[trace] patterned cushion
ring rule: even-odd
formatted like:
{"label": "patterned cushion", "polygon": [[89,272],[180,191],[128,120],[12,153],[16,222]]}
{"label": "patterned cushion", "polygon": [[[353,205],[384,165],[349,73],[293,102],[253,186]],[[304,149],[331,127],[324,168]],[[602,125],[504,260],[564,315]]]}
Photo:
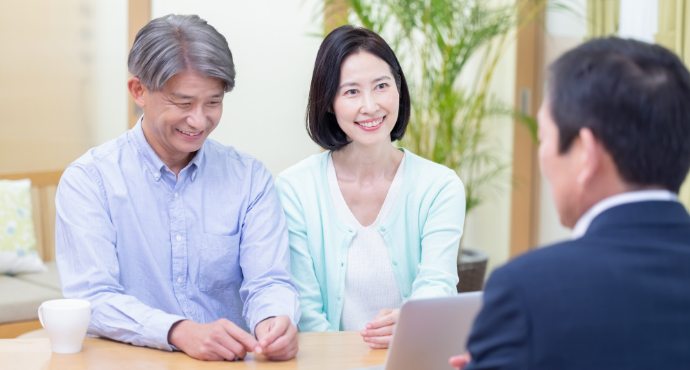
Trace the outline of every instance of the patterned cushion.
{"label": "patterned cushion", "polygon": [[45,271],[46,269],[35,248],[36,244],[32,215],[31,196],[31,184],[29,179],[23,180],[0,180],[0,274],[8,274],[13,275],[19,273]]}

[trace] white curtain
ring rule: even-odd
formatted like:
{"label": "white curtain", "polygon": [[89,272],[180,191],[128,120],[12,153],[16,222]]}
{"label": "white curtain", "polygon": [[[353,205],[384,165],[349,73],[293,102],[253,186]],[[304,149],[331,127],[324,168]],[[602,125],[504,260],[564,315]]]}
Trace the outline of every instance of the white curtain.
{"label": "white curtain", "polygon": [[619,37],[626,38],[630,38],[650,43],[655,43],[655,36],[658,32],[658,0],[620,0]]}

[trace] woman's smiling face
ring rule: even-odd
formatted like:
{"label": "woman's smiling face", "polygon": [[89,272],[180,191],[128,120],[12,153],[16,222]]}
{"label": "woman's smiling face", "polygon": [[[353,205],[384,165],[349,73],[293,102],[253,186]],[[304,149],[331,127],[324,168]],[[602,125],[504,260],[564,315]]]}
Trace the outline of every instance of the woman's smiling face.
{"label": "woman's smiling face", "polygon": [[340,83],[333,104],[333,109],[339,126],[354,143],[360,145],[376,145],[383,141],[390,143],[390,135],[398,118],[399,104],[399,94],[390,67],[385,61],[370,53],[362,51],[346,57],[341,66]]}

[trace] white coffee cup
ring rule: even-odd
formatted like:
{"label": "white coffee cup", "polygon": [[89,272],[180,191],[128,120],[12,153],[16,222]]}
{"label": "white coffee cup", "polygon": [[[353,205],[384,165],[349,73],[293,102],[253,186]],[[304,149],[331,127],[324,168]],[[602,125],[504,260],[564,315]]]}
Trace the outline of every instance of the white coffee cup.
{"label": "white coffee cup", "polygon": [[91,311],[91,305],[89,301],[76,299],[57,299],[43,302],[38,311],[39,320],[49,336],[53,352],[61,354],[69,354],[81,351],[82,344],[90,323]]}

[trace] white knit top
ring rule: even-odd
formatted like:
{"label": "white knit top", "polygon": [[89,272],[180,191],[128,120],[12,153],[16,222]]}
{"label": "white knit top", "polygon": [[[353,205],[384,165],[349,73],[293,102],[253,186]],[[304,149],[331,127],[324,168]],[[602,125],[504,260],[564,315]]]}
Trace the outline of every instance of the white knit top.
{"label": "white knit top", "polygon": [[382,207],[375,221],[372,225],[365,227],[360,224],[349,209],[339,188],[336,175],[331,156],[329,155],[327,172],[330,192],[334,204],[340,218],[357,231],[349,247],[345,280],[344,299],[341,320],[341,331],[364,330],[366,323],[374,319],[380,310],[386,308],[396,309],[401,307],[402,303],[401,293],[394,275],[386,244],[378,229],[379,225],[385,221],[393,208],[401,186],[403,177],[405,156],[400,164]]}

